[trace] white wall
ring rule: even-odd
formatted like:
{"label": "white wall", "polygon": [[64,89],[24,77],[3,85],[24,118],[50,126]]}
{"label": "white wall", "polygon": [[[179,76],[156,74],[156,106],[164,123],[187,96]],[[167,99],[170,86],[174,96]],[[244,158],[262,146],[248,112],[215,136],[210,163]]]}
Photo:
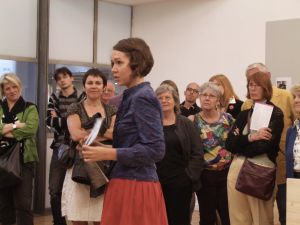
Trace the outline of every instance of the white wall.
{"label": "white wall", "polygon": [[37,26],[37,0],[8,0],[0,0],[0,55],[3,55],[13,57],[21,57],[36,58],[36,48]]}
{"label": "white wall", "polygon": [[172,79],[178,84],[181,95],[181,99],[183,99],[183,92],[188,82],[193,81],[201,83],[207,81],[209,77],[217,73],[224,73],[229,77],[238,95],[243,99],[246,93],[244,72],[247,65],[254,62],[260,61],[265,62],[265,29],[267,21],[281,20],[300,17],[300,0],[294,0],[185,0],[173,0],[164,2],[144,5],[134,7],[133,16],[133,25],[132,32],[133,36],[141,37],[145,39],[152,49],[155,61],[155,65],[148,79],[152,82],[154,89],[163,79]]}

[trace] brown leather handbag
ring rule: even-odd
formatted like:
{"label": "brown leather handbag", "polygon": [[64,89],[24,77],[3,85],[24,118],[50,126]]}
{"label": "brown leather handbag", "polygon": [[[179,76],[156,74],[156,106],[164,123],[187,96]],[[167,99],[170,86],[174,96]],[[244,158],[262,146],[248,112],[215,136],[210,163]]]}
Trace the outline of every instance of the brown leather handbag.
{"label": "brown leather handbag", "polygon": [[270,199],[273,193],[275,185],[276,173],[276,167],[268,167],[256,164],[250,161],[246,158],[240,170],[237,180],[235,188],[239,191],[245,194],[261,199],[266,201]]}

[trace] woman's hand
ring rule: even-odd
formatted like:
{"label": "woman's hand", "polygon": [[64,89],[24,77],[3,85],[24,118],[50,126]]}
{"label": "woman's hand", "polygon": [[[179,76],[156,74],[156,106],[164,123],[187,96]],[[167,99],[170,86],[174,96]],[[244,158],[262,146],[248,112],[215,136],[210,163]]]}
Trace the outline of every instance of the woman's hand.
{"label": "woman's hand", "polygon": [[112,148],[105,147],[99,146],[93,146],[83,145],[82,148],[82,152],[84,159],[85,162],[92,162],[106,160],[116,160],[117,158],[117,156],[116,149]]}
{"label": "woman's hand", "polygon": [[270,140],[272,137],[272,132],[271,134],[272,130],[269,128],[263,128],[259,129],[256,133],[251,134],[249,139],[251,140],[249,141],[265,140]]}
{"label": "woman's hand", "polygon": [[26,125],[26,123],[21,122],[17,121],[15,122],[16,128],[24,128]]}

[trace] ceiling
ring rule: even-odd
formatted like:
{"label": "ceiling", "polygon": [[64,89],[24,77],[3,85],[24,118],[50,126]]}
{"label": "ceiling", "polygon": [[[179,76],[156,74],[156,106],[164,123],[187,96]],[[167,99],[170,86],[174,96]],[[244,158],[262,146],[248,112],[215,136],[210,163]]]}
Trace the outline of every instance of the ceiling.
{"label": "ceiling", "polygon": [[109,2],[122,4],[127,5],[138,5],[150,3],[154,2],[158,2],[167,1],[165,0],[101,0],[104,1]]}

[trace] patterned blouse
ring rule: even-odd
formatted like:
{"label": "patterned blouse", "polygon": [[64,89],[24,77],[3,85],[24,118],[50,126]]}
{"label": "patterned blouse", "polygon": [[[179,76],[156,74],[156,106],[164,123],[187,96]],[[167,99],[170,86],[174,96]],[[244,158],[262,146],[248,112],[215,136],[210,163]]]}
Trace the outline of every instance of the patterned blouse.
{"label": "patterned blouse", "polygon": [[294,164],[294,171],[299,172],[300,172],[300,123],[299,119],[295,121],[294,124],[296,128],[297,132],[296,138],[294,144],[293,152]]}
{"label": "patterned blouse", "polygon": [[234,122],[234,118],[229,114],[224,112],[220,114],[220,118],[217,122],[213,123],[209,123],[204,120],[199,113],[195,116],[195,123],[196,127],[200,132],[200,137],[203,143],[204,151],[204,158],[206,162],[206,169],[213,170],[222,170],[226,168],[230,165],[232,158],[231,153],[225,149],[225,143],[229,132]]}

